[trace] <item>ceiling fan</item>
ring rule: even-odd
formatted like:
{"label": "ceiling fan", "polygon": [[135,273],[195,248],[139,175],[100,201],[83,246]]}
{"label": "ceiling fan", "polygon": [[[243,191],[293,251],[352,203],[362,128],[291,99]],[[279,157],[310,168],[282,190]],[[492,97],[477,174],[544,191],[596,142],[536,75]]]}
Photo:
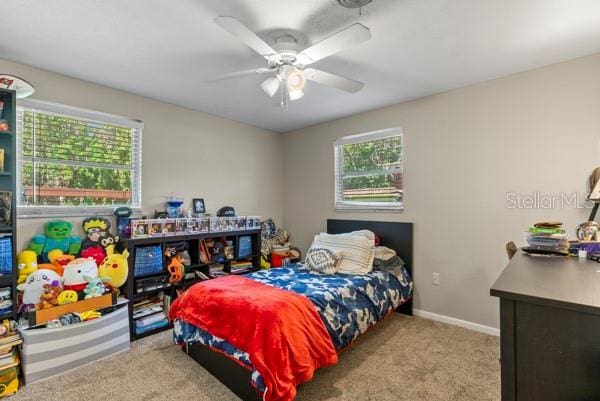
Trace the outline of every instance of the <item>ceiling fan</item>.
{"label": "ceiling fan", "polygon": [[[242,23],[233,17],[221,16],[216,18],[215,22],[225,30],[242,41],[246,45],[265,58],[267,63],[266,67],[230,73],[215,78],[211,82],[250,75],[275,73],[260,84],[265,93],[274,99],[279,106],[287,107],[289,101],[293,101],[303,97],[306,80],[312,81],[352,93],[362,90],[364,83],[314,68],[305,68],[313,63],[339,52],[347,48],[369,40],[371,36],[370,29],[359,23],[353,24],[300,52],[289,49],[277,51]],[[280,96],[275,97],[278,92]]]}

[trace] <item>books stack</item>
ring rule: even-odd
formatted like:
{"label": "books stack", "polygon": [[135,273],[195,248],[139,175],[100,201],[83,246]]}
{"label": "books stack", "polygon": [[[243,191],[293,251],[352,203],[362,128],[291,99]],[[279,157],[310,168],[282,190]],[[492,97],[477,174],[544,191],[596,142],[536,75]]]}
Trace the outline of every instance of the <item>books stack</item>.
{"label": "books stack", "polygon": [[133,318],[135,321],[137,335],[145,332],[154,330],[168,325],[169,323],[167,315],[170,305],[170,297],[166,295],[143,299],[133,305]]}
{"label": "books stack", "polygon": [[532,254],[557,255],[568,255],[569,244],[565,230],[562,227],[562,223],[558,222],[539,222],[530,227],[526,233],[526,239],[528,246],[522,248],[523,251]]}
{"label": "books stack", "polygon": [[227,274],[224,270],[224,265],[222,264],[212,264],[209,266],[209,270],[210,276],[214,277],[227,275]]}
{"label": "books stack", "polygon": [[243,260],[241,261],[237,261],[231,262],[231,270],[230,270],[232,274],[240,274],[248,272],[250,272],[253,267],[253,265],[251,261],[247,260]]}
{"label": "books stack", "polygon": [[[10,329],[4,335],[0,336],[0,397],[8,396],[17,392],[19,383],[18,379],[19,373],[19,367],[20,361],[17,346],[23,343],[23,341],[20,335],[17,331]],[[3,325],[5,328],[9,326],[6,320]]]}

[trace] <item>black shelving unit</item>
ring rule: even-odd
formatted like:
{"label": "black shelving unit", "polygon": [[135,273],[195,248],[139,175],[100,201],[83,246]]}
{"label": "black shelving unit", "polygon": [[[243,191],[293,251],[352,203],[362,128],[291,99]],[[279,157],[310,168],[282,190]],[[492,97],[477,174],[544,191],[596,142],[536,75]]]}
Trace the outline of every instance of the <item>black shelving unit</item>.
{"label": "black shelving unit", "polygon": [[[188,251],[190,255],[191,265],[185,267],[186,274],[198,271],[210,278],[210,263],[203,263],[200,259],[200,244],[203,239],[212,238],[216,240],[225,239],[232,242],[235,249],[235,256],[238,255],[239,236],[251,236],[251,255],[247,257],[229,259],[219,263],[224,265],[224,271],[229,274],[246,274],[250,271],[257,271],[260,267],[260,258],[261,240],[260,229],[247,230],[170,236],[130,239],[123,239],[121,244],[128,249],[129,274],[126,284],[121,288],[121,292],[130,300],[129,304],[130,336],[133,341],[172,328],[171,324],[141,333],[136,333],[136,323],[133,317],[133,308],[136,303],[150,297],[156,296],[161,293],[169,297],[172,302],[176,299],[179,291],[186,289],[190,286],[204,280],[196,276],[192,278],[184,278],[180,283],[168,283],[169,274],[166,269],[167,260],[164,256],[164,251],[170,244],[184,241],[188,243]],[[159,244],[163,255],[163,271],[135,277],[135,257],[137,248]],[[164,287],[138,291],[138,281],[148,279],[159,281],[164,279]],[[236,273],[231,273],[231,262],[238,260],[248,260],[252,261],[252,267],[247,271]]]}
{"label": "black shelving unit", "polygon": [[0,131],[0,147],[4,152],[4,161],[3,170],[0,170],[0,191],[10,191],[10,206],[11,210],[10,215],[10,224],[6,224],[0,223],[0,237],[11,237],[12,256],[11,273],[0,274],[0,287],[10,287],[13,304],[11,313],[0,315],[0,321],[6,319],[16,319],[17,303],[16,295],[17,297],[16,284],[17,282],[16,265],[16,140],[15,136],[16,128],[16,94],[14,90],[0,89],[0,100],[3,104],[1,119],[6,121],[9,126],[9,131]]}

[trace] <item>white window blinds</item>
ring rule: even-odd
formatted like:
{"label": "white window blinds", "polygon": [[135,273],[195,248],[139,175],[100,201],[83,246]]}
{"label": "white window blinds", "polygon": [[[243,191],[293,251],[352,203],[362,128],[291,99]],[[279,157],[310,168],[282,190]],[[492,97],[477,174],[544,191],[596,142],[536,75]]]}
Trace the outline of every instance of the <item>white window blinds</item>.
{"label": "white window blinds", "polygon": [[338,139],[334,144],[335,172],[335,209],[366,210],[403,210],[403,137],[401,128],[392,128],[384,130],[361,134],[348,136]]}
{"label": "white window blinds", "polygon": [[24,99],[20,101],[17,110],[17,209],[20,216],[57,215],[76,215],[109,211],[116,206],[125,205],[134,208],[141,208],[141,140],[143,123],[125,118],[37,100]]}

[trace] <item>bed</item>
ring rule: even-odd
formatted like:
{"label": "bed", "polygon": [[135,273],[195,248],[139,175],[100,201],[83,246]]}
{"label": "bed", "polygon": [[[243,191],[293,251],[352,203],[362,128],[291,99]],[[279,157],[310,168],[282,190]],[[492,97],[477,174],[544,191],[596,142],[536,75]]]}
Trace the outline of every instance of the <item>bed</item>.
{"label": "bed", "polygon": [[[394,310],[399,313],[412,314],[412,223],[401,223],[351,220],[327,220],[327,233],[336,234],[365,229],[375,232],[380,238],[381,244],[395,250],[405,263],[398,274],[379,271],[375,271],[363,276],[338,274],[330,276],[316,276],[308,272],[300,266],[294,266],[257,272],[247,276],[253,281],[283,290],[299,294],[308,299],[319,314],[335,348],[335,352],[340,353],[352,344],[355,339]],[[182,319],[177,319],[174,323],[174,336],[177,343],[182,344],[182,349],[243,400],[260,400],[265,388],[265,383],[260,373],[254,368],[249,354],[234,346],[226,340]]]}

